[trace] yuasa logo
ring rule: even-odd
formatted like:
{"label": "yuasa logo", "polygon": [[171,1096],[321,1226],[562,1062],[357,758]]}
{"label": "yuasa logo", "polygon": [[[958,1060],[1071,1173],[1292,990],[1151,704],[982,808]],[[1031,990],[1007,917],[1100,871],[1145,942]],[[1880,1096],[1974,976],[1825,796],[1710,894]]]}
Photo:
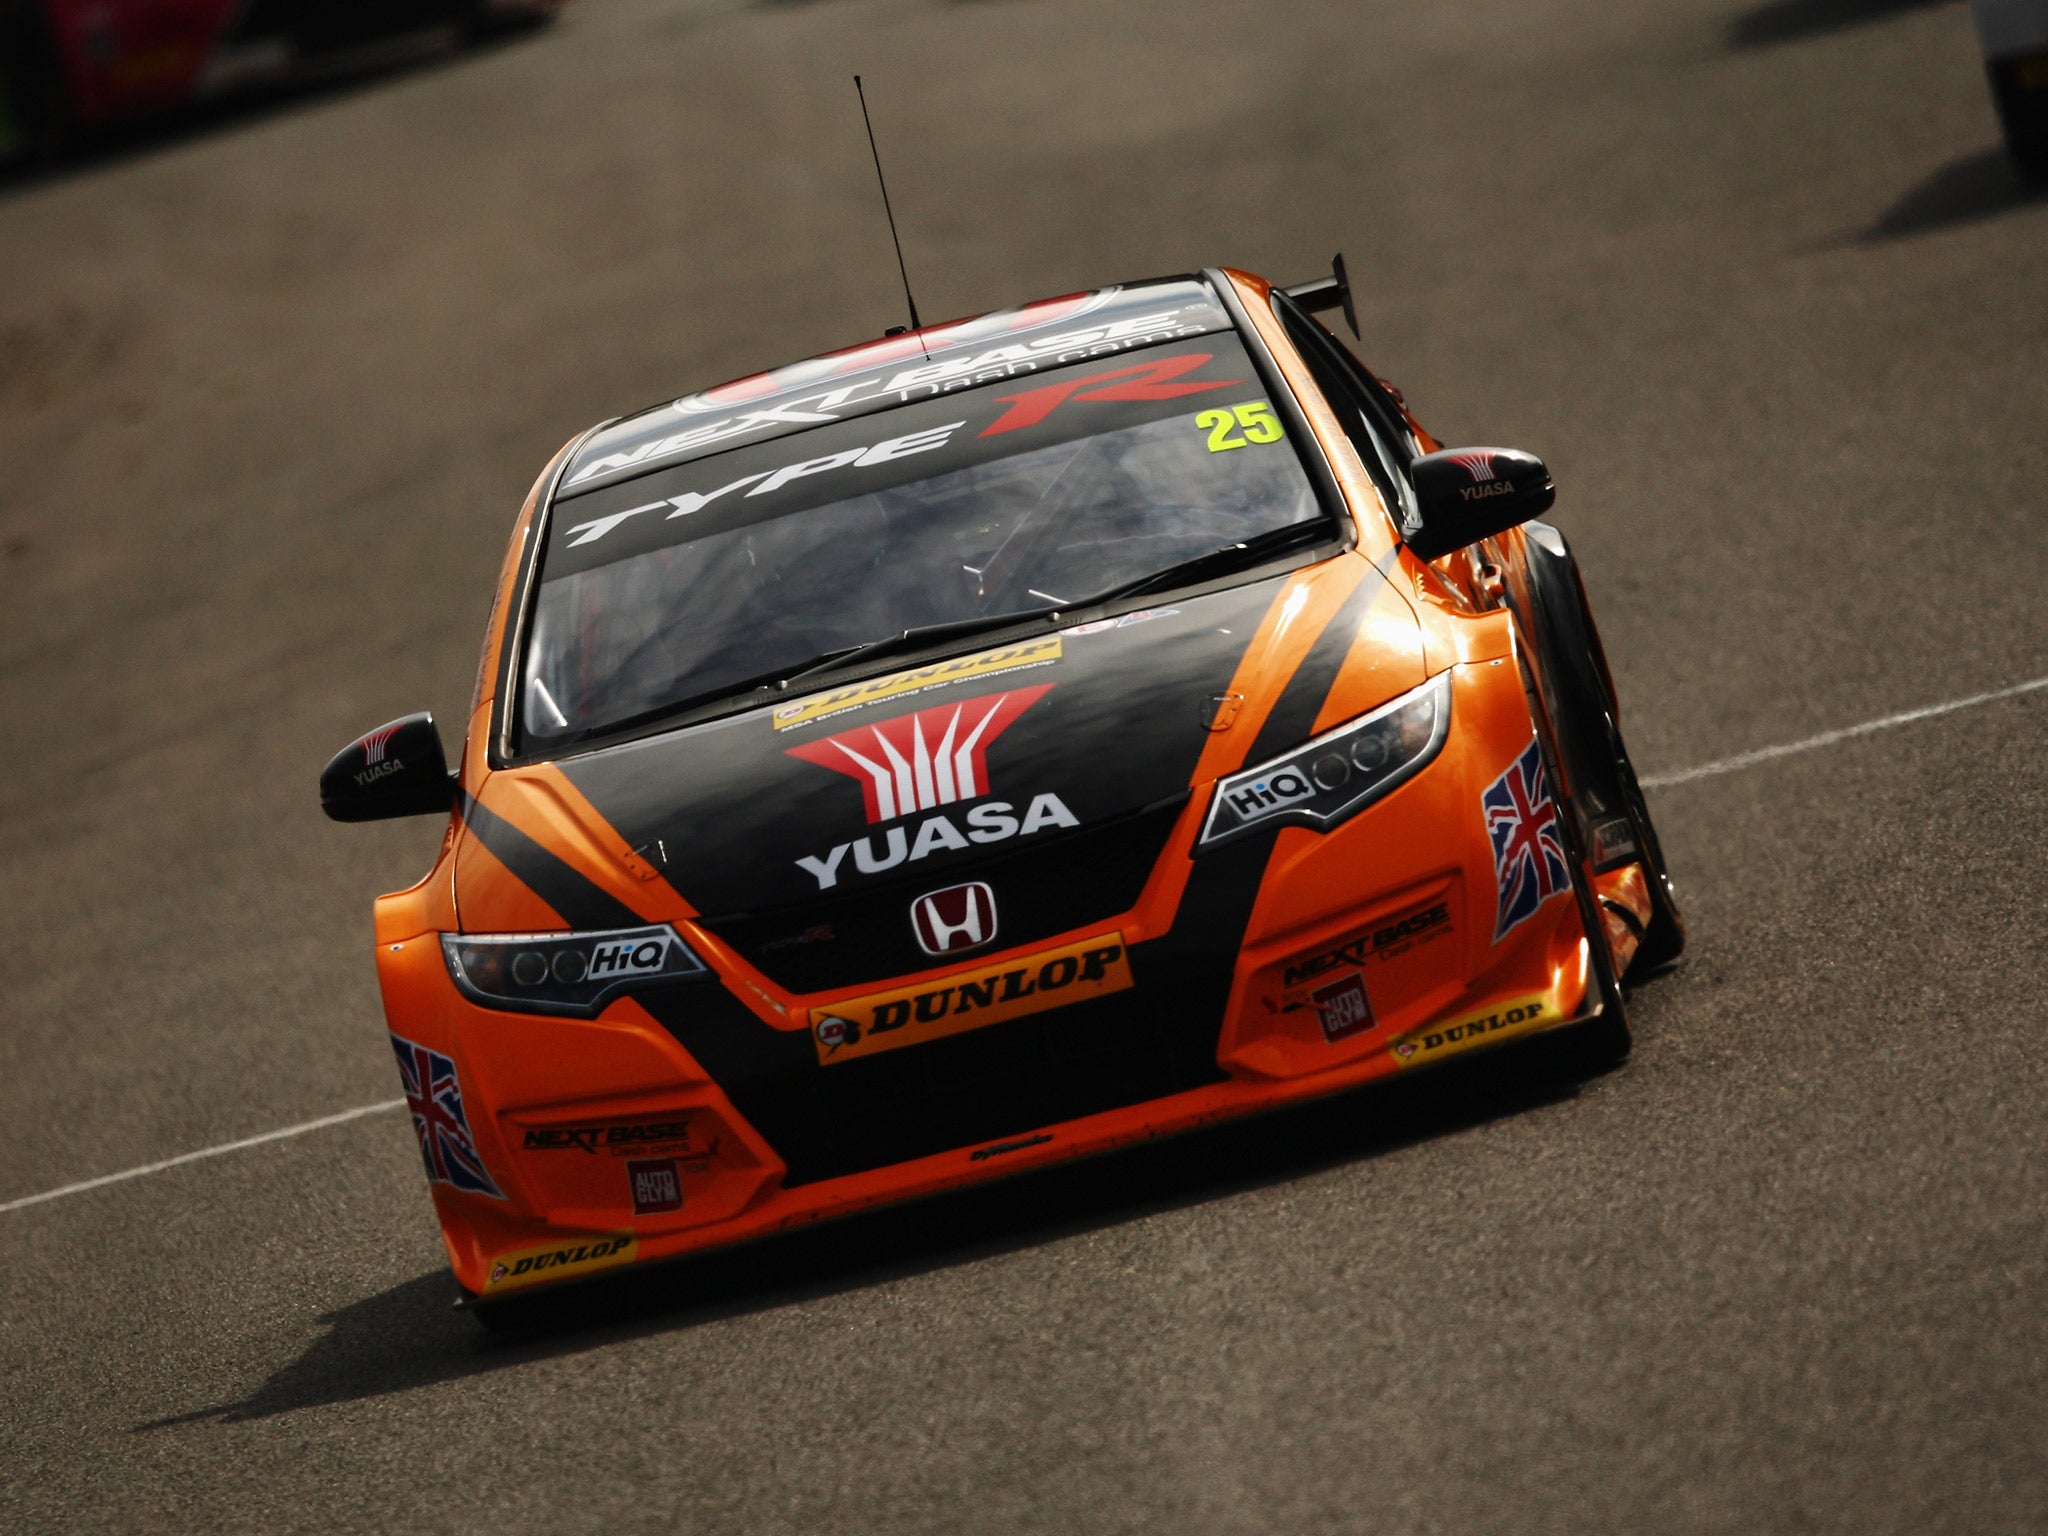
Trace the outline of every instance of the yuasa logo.
{"label": "yuasa logo", "polygon": [[659,937],[642,938],[599,943],[592,950],[586,974],[589,979],[610,978],[659,971],[666,955],[667,939]]}
{"label": "yuasa logo", "polygon": [[873,825],[988,794],[986,755],[990,746],[1020,715],[1053,687],[1048,684],[963,700],[836,734],[787,751],[792,755],[854,778],[862,785],[867,822]]}
{"label": "yuasa logo", "polygon": [[1237,786],[1226,795],[1226,801],[1244,822],[1254,821],[1288,805],[1313,797],[1317,789],[1304,772],[1290,767],[1249,783]]}
{"label": "yuasa logo", "polygon": [[848,853],[853,855],[853,869],[864,875],[878,874],[907,862],[917,862],[938,852],[966,850],[975,844],[988,844],[1033,834],[1048,827],[1075,828],[1081,823],[1055,793],[1035,795],[1020,819],[1011,801],[989,800],[970,808],[962,818],[968,830],[964,834],[949,814],[941,813],[922,819],[913,831],[901,825],[836,846],[824,857],[805,856],[794,861],[816,879],[821,892],[837,885]]}
{"label": "yuasa logo", "polygon": [[363,737],[361,743],[364,753],[364,762],[366,766],[383,762],[389,742],[398,730],[398,725],[394,724],[382,728]]}
{"label": "yuasa logo", "polygon": [[403,759],[391,758],[383,761],[374,761],[368,766],[352,775],[353,782],[360,787],[365,788],[389,775],[403,770],[404,764]]}
{"label": "yuasa logo", "polygon": [[926,894],[911,904],[912,925],[920,946],[928,956],[975,948],[994,939],[998,927],[992,889],[984,882],[973,882]]}
{"label": "yuasa logo", "polygon": [[[990,794],[985,758],[990,744],[1052,684],[964,700],[887,720],[787,750],[792,755],[842,773],[861,784],[867,821],[871,826]],[[1049,827],[1072,828],[1081,824],[1055,793],[1039,793],[1032,798],[1020,817],[1010,801],[986,800],[963,813],[965,830],[944,812],[927,816],[913,827],[900,824],[837,846],[822,857],[806,856],[794,861],[817,880],[820,891],[836,887],[849,852],[855,870],[868,876],[945,851],[957,851],[1034,833]]]}
{"label": "yuasa logo", "polygon": [[1468,472],[1475,483],[1492,481],[1498,478],[1492,454],[1479,450],[1444,455],[1448,461],[1457,464]]}

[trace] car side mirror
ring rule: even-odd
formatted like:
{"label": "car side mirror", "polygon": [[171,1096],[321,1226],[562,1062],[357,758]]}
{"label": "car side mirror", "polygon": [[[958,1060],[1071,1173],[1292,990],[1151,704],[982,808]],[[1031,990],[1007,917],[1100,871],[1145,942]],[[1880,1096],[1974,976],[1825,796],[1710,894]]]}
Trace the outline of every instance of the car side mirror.
{"label": "car side mirror", "polygon": [[1420,515],[1415,525],[1404,531],[1404,542],[1419,559],[1432,560],[1519,525],[1551,509],[1555,499],[1555,486],[1544,462],[1531,453],[1500,448],[1467,448],[1431,453],[1412,462],[1411,475]]}
{"label": "car side mirror", "polygon": [[365,735],[334,756],[320,774],[321,808],[329,818],[341,822],[356,822],[450,811],[455,802],[458,780],[447,767],[443,746],[431,712],[423,712],[405,716]]}

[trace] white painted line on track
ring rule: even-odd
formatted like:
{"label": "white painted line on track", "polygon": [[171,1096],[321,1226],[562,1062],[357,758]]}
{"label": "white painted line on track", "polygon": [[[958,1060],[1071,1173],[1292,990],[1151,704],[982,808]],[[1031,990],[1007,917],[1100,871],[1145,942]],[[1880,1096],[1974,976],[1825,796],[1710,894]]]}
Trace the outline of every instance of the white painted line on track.
{"label": "white painted line on track", "polygon": [[286,1139],[404,1106],[407,1101],[401,1098],[359,1107],[281,1129],[188,1153],[153,1163],[75,1183],[0,1204],[0,1214],[29,1206],[267,1143]]}
{"label": "white painted line on track", "polygon": [[1758,749],[1694,767],[1641,779],[1644,788],[1663,788],[1733,772],[1782,757],[1786,757],[1891,728],[2047,689],[2048,676],[2011,686],[1892,715],[1792,742]]}
{"label": "white painted line on track", "polygon": [[[1691,768],[1641,779],[1644,788],[1662,788],[1733,772],[1782,757],[1794,755],[1883,730],[2046,689],[2048,676],[2011,686],[1892,715],[1785,744],[1762,748]],[[296,1136],[405,1106],[402,1098],[363,1106],[281,1129],[1,1203],[0,1214],[247,1148]]]}

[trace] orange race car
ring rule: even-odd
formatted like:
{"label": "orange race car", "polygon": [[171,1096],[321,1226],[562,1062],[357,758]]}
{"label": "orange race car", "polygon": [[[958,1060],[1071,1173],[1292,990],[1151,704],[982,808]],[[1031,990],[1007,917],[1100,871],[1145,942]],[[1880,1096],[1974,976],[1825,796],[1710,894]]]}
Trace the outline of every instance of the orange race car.
{"label": "orange race car", "polygon": [[392,1042],[456,1279],[481,1313],[520,1289],[713,1247],[1349,1087],[1542,1030],[1594,1067],[1628,1051],[1619,975],[1677,957],[1684,929],[1618,728],[1614,692],[1572,556],[1540,515],[1555,496],[1542,462],[1506,448],[1445,451],[1312,314],[1351,305],[1340,258],[1333,276],[1285,290],[1230,270],[1107,288],[890,337],[664,404],[580,435],[543,472],[520,515],[500,577],[459,771],[449,772],[431,716],[409,715],[344,748],[321,775],[322,807],[339,821],[433,812],[450,823],[428,878],[376,902],[376,957]]}

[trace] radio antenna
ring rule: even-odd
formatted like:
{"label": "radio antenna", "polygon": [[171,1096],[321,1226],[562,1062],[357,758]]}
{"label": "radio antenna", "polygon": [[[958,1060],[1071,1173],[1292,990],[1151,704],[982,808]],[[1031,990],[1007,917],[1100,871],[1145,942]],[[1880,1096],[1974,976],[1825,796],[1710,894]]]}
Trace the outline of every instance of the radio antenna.
{"label": "radio antenna", "polygon": [[865,99],[861,75],[855,74],[854,79],[885,208],[909,310],[910,328],[914,331],[921,330],[921,325],[908,277],[895,221]]}

